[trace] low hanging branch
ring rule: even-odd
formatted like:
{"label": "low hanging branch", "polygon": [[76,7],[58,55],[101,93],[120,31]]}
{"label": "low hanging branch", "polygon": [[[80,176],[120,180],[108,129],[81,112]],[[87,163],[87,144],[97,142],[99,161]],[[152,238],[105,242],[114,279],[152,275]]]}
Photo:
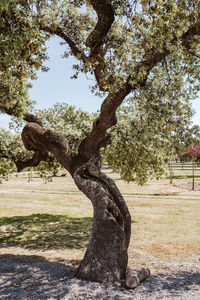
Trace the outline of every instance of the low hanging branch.
{"label": "low hanging branch", "polygon": [[[24,162],[24,166],[27,167],[29,162],[32,166],[41,161],[39,160],[43,160],[47,158],[46,154],[48,151],[53,153],[56,158],[61,164],[65,168],[72,174],[72,158],[73,156],[66,137],[62,134],[56,133],[48,129],[45,129],[37,123],[27,123],[22,132],[22,138],[24,145],[27,150],[35,151],[35,154],[31,160]],[[19,163],[19,167],[22,171],[23,162]],[[36,120],[39,119],[35,116]]]}
{"label": "low hanging branch", "polygon": [[20,160],[16,161],[17,172],[21,172],[23,170],[28,167],[34,167],[38,166],[41,161],[46,161],[48,157],[48,155],[46,151],[36,151],[31,159],[24,160]]}

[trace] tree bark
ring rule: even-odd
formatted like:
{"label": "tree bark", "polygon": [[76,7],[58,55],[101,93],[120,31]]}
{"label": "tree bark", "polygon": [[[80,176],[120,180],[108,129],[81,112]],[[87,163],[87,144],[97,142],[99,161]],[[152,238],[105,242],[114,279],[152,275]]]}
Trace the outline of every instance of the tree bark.
{"label": "tree bark", "polygon": [[125,280],[128,260],[128,254],[127,252],[130,239],[131,227],[131,218],[125,202],[113,180],[108,177],[104,174],[94,165],[86,163],[77,169],[74,174],[74,179],[77,186],[92,202],[94,210],[92,232],[90,241],[82,263],[81,263],[77,272],[77,277],[85,280],[101,282],[112,282]]}

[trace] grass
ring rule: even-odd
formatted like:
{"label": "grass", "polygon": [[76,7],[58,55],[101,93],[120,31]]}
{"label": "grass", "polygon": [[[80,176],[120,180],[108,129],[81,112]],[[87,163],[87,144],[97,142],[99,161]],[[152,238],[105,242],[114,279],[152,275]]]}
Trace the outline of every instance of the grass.
{"label": "grass", "polygon": [[[33,182],[27,183],[27,174],[22,174],[17,177],[13,176],[11,180],[0,185],[0,254],[12,254],[39,255],[49,260],[56,261],[81,261],[88,243],[92,224],[92,206],[89,200],[77,189],[70,176],[54,178],[53,182],[45,184],[38,178],[34,178]],[[152,181],[141,187],[134,184],[126,184],[121,180],[117,180],[117,184],[128,204],[132,218],[132,235],[129,250],[129,265],[157,265],[169,262],[195,261],[199,258],[200,248],[200,196],[199,191],[192,191],[169,184],[168,178],[160,181]],[[106,169],[106,173],[116,180],[120,176]],[[175,183],[184,183],[184,179],[174,179]]]}
{"label": "grass", "polygon": [[77,249],[86,247],[89,239],[92,223],[92,218],[71,218],[65,215],[39,214],[34,214],[27,216],[0,217],[0,225],[1,231],[3,235],[0,239],[0,247],[4,247],[15,246],[24,248],[29,249],[38,249],[43,250],[52,249],[57,250],[61,249],[70,248]]}

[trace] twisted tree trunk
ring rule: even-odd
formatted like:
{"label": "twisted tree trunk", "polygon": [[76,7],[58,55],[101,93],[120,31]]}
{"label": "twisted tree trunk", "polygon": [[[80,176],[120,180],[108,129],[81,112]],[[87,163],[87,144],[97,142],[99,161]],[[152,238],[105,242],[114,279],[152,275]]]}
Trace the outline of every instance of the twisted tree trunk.
{"label": "twisted tree trunk", "polygon": [[101,120],[94,123],[94,127],[89,136],[80,144],[78,155],[72,153],[65,136],[42,127],[42,122],[32,115],[28,115],[26,118],[27,123],[22,132],[22,139],[27,150],[31,150],[35,152],[32,158],[25,161],[21,161],[15,162],[19,171],[28,166],[37,166],[41,160],[47,160],[48,152],[52,152],[55,157],[72,176],[78,188],[91,200],[94,209],[92,233],[88,247],[82,262],[79,267],[77,273],[77,277],[85,280],[101,282],[107,282],[124,281],[127,288],[135,288],[138,284],[149,276],[149,271],[142,269],[139,273],[127,272],[128,254],[128,249],[131,231],[131,217],[127,207],[126,203],[113,180],[101,172],[101,157],[99,151],[100,147],[105,146],[110,142],[110,135],[106,133],[106,130],[102,131],[101,136],[97,135],[96,128]]}
{"label": "twisted tree trunk", "polygon": [[85,164],[76,170],[74,177],[75,182],[78,187],[92,202],[94,210],[94,218],[90,242],[82,262],[77,272],[78,277],[86,280],[102,282],[112,282],[125,280],[128,258],[127,252],[130,238],[131,228],[131,218],[128,209],[124,200],[112,179],[111,179],[101,172],[95,165],[89,164]]}

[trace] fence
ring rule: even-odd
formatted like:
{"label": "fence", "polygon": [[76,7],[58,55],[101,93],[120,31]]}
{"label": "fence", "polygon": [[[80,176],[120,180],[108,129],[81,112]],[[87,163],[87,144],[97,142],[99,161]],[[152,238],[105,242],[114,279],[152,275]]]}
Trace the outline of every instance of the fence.
{"label": "fence", "polygon": [[[169,169],[170,167],[174,170],[188,170],[192,171],[193,170],[193,166],[192,162],[183,162],[185,163],[177,162],[170,162],[172,163],[168,164]],[[198,165],[194,163],[194,169],[196,170],[200,170],[200,165]]]}

